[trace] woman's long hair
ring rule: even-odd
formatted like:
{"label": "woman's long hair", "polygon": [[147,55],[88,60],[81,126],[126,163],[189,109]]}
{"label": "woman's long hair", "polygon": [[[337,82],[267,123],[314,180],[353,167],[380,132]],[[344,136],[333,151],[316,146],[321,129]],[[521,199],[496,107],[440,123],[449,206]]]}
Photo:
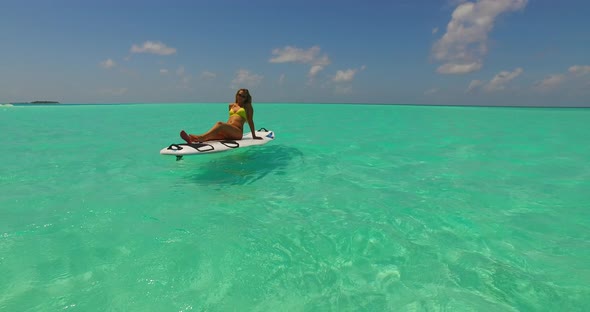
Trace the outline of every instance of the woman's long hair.
{"label": "woman's long hair", "polygon": [[248,89],[240,89],[236,92],[235,99],[235,103],[238,103],[238,95],[240,92],[241,91],[246,94],[245,103],[246,105],[250,106],[252,103],[252,97],[250,94]]}

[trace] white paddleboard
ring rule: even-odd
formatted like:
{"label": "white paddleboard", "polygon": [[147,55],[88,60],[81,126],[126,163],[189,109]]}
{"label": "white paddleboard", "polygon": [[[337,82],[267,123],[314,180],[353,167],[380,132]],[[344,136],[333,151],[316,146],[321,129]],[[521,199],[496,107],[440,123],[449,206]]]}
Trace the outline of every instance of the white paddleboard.
{"label": "white paddleboard", "polygon": [[160,154],[165,155],[173,155],[177,157],[177,161],[186,155],[195,155],[204,154],[227,151],[234,149],[257,145],[263,145],[274,140],[275,136],[274,132],[263,128],[255,132],[257,136],[263,139],[253,139],[251,133],[245,134],[241,140],[221,140],[207,141],[200,143],[190,143],[192,144],[184,143],[172,144],[160,150]]}

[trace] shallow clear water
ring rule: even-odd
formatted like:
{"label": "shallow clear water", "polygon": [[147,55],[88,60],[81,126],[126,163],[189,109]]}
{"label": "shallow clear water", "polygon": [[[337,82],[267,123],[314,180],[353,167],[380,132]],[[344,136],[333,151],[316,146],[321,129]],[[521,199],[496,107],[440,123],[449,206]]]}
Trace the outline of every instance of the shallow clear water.
{"label": "shallow clear water", "polygon": [[226,119],[226,104],[155,104],[145,105],[0,106],[0,311],[394,311],[583,311],[590,303],[590,226],[590,109],[548,109],[343,105],[256,104],[255,125],[276,131],[276,140],[266,145],[215,154],[186,157],[181,162],[158,153],[161,148],[177,142],[180,128],[194,133],[206,130],[214,121]]}

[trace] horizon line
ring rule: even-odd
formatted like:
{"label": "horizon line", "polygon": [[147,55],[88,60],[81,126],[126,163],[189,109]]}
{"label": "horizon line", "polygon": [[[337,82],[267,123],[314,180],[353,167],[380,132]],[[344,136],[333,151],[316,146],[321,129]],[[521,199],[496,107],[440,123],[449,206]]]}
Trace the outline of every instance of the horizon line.
{"label": "horizon line", "polygon": [[[282,105],[286,104],[303,105],[372,105],[395,106],[425,106],[456,107],[487,107],[524,108],[590,108],[590,104],[583,106],[565,106],[523,105],[505,105],[501,104],[495,105],[459,104],[444,104],[396,103],[376,103],[338,102],[269,102],[263,101],[254,103],[265,105],[270,104],[275,104]],[[89,102],[85,103],[62,103],[58,102],[54,103],[13,102],[9,102],[1,105],[0,106],[7,104],[19,106],[44,106],[91,105],[144,105],[167,104],[221,104],[227,102],[132,102],[110,103],[93,103]]]}

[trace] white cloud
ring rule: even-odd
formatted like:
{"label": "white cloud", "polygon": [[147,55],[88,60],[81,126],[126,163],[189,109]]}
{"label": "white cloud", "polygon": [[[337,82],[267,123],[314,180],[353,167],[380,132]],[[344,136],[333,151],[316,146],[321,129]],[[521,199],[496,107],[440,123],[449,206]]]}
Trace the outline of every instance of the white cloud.
{"label": "white cloud", "polygon": [[331,62],[331,61],[327,55],[324,55],[318,58],[313,61],[313,64],[317,65],[326,66],[330,64]]}
{"label": "white cloud", "polygon": [[179,76],[181,76],[185,74],[185,70],[184,66],[179,66],[176,71],[176,74]]}
{"label": "white cloud", "polygon": [[236,72],[236,74],[232,82],[232,88],[254,87],[256,86],[260,83],[263,78],[263,76],[252,73],[251,74],[248,70],[242,69],[241,69]]}
{"label": "white cloud", "polygon": [[332,79],[333,82],[349,82],[353,80],[355,76],[359,71],[362,71],[367,67],[363,65],[358,69],[356,69],[338,70],[335,75]]}
{"label": "white cloud", "polygon": [[168,74],[169,70],[168,72],[168,69],[160,69],[160,74],[164,74],[164,75]]}
{"label": "white cloud", "polygon": [[306,50],[290,46],[285,46],[287,47],[274,49],[271,53],[276,56],[269,59],[269,63],[287,63],[291,62],[295,63],[310,64],[312,65],[308,73],[308,76],[311,80],[328,65],[332,62],[327,55],[321,55],[321,48],[317,46],[314,46]]}
{"label": "white cloud", "polygon": [[538,83],[537,82],[536,88],[540,90],[546,91],[552,89],[556,87],[564,82],[566,78],[565,75],[561,74],[555,74],[549,76],[543,80]]}
{"label": "white cloud", "polygon": [[551,74],[541,81],[537,82],[535,85],[535,89],[542,91],[547,91],[555,89],[559,86],[567,83],[573,85],[577,85],[584,84],[584,76],[590,74],[590,66],[586,65],[574,65],[569,67],[566,73]]}
{"label": "white cloud", "polygon": [[212,80],[216,78],[218,76],[215,73],[207,71],[203,71],[201,74],[201,78],[205,80]]}
{"label": "white cloud", "polygon": [[159,55],[167,55],[176,54],[176,48],[167,47],[164,43],[160,42],[146,41],[140,46],[134,44],[131,48],[131,53],[147,53]]}
{"label": "white cloud", "polygon": [[437,72],[443,74],[462,74],[472,72],[481,69],[482,65],[481,63],[460,64],[448,63],[441,66],[437,69]]}
{"label": "white cloud", "polygon": [[310,78],[310,79],[314,77],[321,71],[324,69],[324,66],[318,65],[313,65],[310,69],[308,75]]}
{"label": "white cloud", "polygon": [[485,87],[487,91],[490,91],[501,90],[505,89],[505,85],[512,80],[517,77],[523,72],[523,68],[516,68],[513,72],[503,71],[497,74]]}
{"label": "white cloud", "polygon": [[270,59],[269,62],[274,63],[286,63],[290,62],[303,63],[310,63],[316,65],[328,65],[330,62],[329,58],[326,55],[320,56],[321,50],[319,46],[314,46],[307,50],[302,49],[290,46],[287,46],[281,49],[279,48],[273,50],[272,54],[277,56]]}
{"label": "white cloud", "polygon": [[278,81],[279,85],[282,85],[284,83],[285,79],[285,74],[283,74],[285,73],[281,74]]}
{"label": "white cloud", "polygon": [[110,58],[100,63],[100,66],[104,68],[109,69],[117,65],[116,64],[116,63]]}
{"label": "white cloud", "polygon": [[349,69],[345,70],[338,70],[333,78],[333,81],[336,82],[345,82],[352,81],[356,72],[356,70],[354,69]]}
{"label": "white cloud", "polygon": [[469,85],[466,91],[468,93],[472,92],[484,84],[485,84],[485,82],[478,80],[472,80]]}
{"label": "white cloud", "polygon": [[436,27],[432,29],[432,34],[434,34],[438,33],[439,29],[440,28]]}
{"label": "white cloud", "polygon": [[467,93],[475,91],[480,88],[487,92],[499,91],[505,89],[507,84],[524,72],[522,68],[516,68],[513,72],[506,71],[502,71],[494,76],[489,82],[478,80],[472,80],[468,87],[466,91]]}
{"label": "white cloud", "polygon": [[590,73],[590,66],[586,65],[574,65],[569,68],[568,71],[573,74],[576,75],[580,76],[585,75]]}
{"label": "white cloud", "polygon": [[496,18],[502,14],[508,12],[516,11],[522,9],[526,6],[528,0],[479,0],[476,2],[463,2],[458,5],[452,14],[451,21],[447,24],[446,33],[433,45],[432,52],[435,59],[444,63],[438,68],[438,72],[444,74],[463,74],[479,70],[483,64],[483,57],[488,53],[488,35],[493,28]]}

